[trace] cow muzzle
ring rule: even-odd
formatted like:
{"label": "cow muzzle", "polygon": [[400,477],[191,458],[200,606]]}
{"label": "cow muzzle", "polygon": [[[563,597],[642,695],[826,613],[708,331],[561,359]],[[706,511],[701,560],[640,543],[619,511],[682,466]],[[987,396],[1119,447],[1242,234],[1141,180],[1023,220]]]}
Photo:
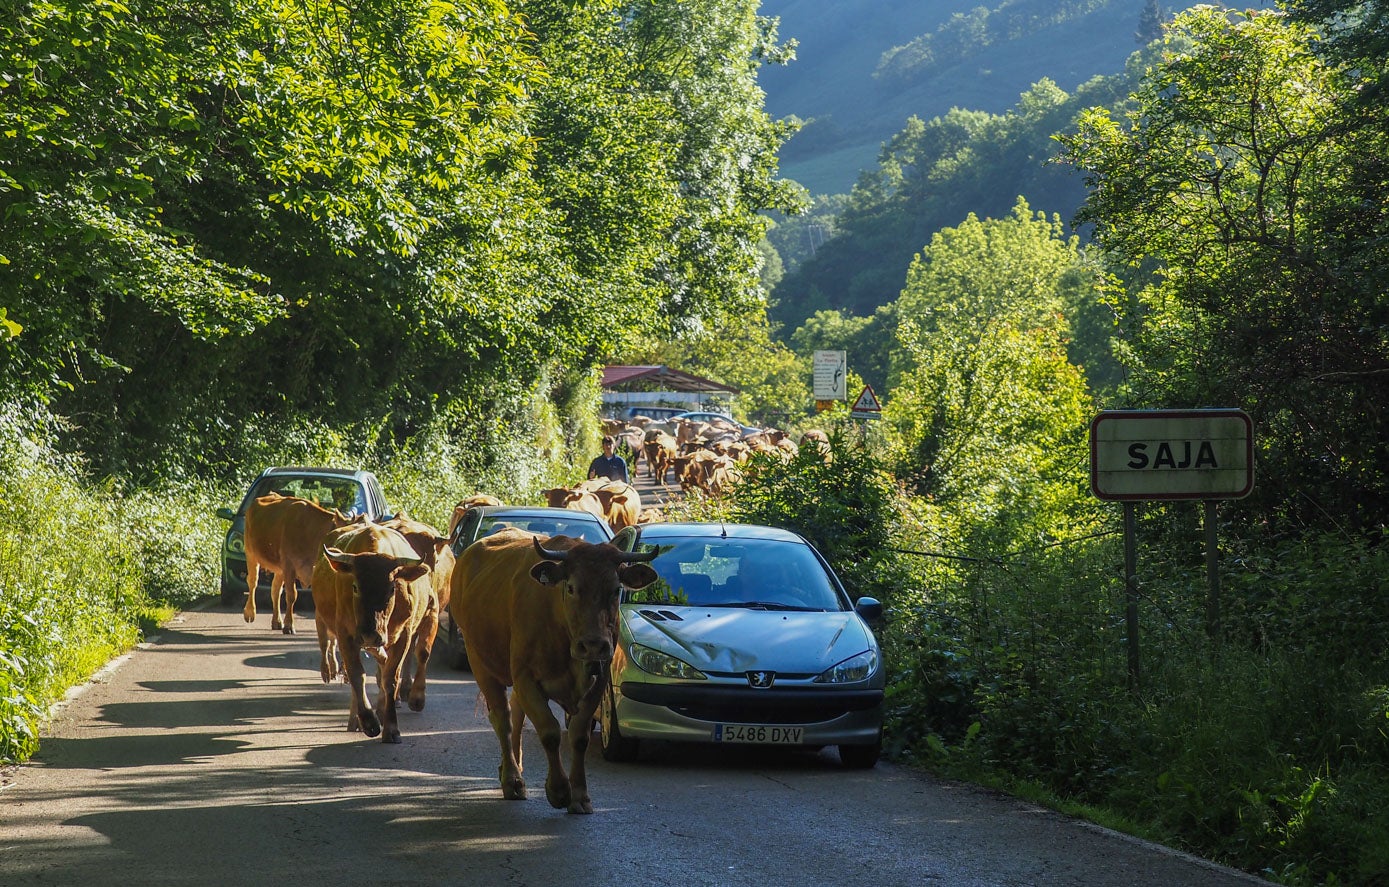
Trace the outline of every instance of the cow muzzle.
{"label": "cow muzzle", "polygon": [[595,662],[612,660],[614,648],[611,639],[600,635],[595,635],[575,638],[571,646],[571,656],[575,659],[588,662]]}

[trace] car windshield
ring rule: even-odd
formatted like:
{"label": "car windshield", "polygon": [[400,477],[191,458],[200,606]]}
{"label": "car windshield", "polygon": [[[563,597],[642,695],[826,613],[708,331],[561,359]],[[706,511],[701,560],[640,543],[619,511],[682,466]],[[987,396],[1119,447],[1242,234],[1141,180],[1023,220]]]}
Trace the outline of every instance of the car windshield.
{"label": "car windshield", "polygon": [[327,509],[336,509],[348,515],[362,514],[367,508],[365,491],[359,482],[350,478],[318,476],[273,475],[261,479],[246,501],[273,493],[310,500]]}
{"label": "car windshield", "polygon": [[679,605],[810,611],[841,610],[845,607],[831,579],[810,548],[802,543],[765,539],[679,538],[641,544],[641,551],[659,545],[661,553],[651,563],[661,579],[630,597],[633,601]]}
{"label": "car windshield", "polygon": [[505,515],[505,514],[486,516],[481,521],[477,537],[482,537],[506,528],[515,528],[542,537],[561,535],[579,538],[591,543],[609,542],[609,535],[597,519],[586,520],[581,518],[569,519],[561,519],[545,516]]}

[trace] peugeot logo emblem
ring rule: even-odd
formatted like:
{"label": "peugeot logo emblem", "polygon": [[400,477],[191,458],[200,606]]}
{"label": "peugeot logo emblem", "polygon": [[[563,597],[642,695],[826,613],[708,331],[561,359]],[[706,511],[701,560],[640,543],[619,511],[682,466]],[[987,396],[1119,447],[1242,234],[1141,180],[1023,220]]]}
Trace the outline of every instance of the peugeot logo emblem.
{"label": "peugeot logo emblem", "polygon": [[771,688],[775,679],[775,673],[768,671],[753,671],[747,673],[748,681],[751,688]]}

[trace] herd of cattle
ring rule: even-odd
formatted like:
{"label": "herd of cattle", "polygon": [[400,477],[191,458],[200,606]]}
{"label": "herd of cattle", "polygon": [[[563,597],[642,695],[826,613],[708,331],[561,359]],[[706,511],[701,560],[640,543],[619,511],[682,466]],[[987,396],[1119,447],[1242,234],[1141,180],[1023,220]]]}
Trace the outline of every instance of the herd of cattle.
{"label": "herd of cattle", "polygon": [[630,456],[629,468],[634,477],[644,461],[647,477],[665,484],[671,471],[683,492],[697,491],[715,498],[727,494],[740,477],[743,466],[756,454],[788,459],[797,453],[800,446],[812,444],[825,451],[830,444],[824,431],[814,430],[804,432],[798,445],[786,431],[767,429],[745,434],[740,426],[719,420],[705,422],[682,419],[662,421],[636,415],[630,422],[610,420],[605,423],[604,432],[613,436]]}
{"label": "herd of cattle", "polygon": [[[530,718],[548,758],[546,797],[551,805],[577,813],[593,812],[583,765],[594,715],[609,682],[607,663],[615,648],[620,588],[643,588],[658,578],[648,563],[656,553],[631,553],[612,543],[593,544],[564,535],[540,539],[517,529],[505,529],[470,544],[455,561],[452,544],[468,508],[501,503],[491,496],[474,496],[457,503],[447,533],[400,513],[379,523],[364,515],[351,518],[306,499],[273,494],[252,500],[244,516],[248,593],[243,615],[247,623],[256,621],[256,590],[262,569],[273,573],[271,629],[293,635],[297,585],[311,588],[320,654],[320,677],[328,684],[341,677],[350,687],[348,728],[389,743],[401,742],[396,701],[418,711],[425,707],[427,666],[445,608],[459,629],[501,750],[500,782],[505,799],[525,798],[520,751],[522,718]],[[734,471],[753,452],[795,452],[786,436],[762,431],[751,440],[721,430],[638,426],[617,432],[630,442],[630,431],[639,431],[648,472],[663,481],[673,469],[680,482],[713,494],[725,490]],[[642,507],[638,491],[628,483],[600,480],[544,491],[549,505],[598,513],[617,532],[660,515]],[[561,728],[548,702],[554,701],[566,712],[570,768],[567,775],[560,756]],[[363,652],[376,659],[378,692],[374,707],[367,698]]]}

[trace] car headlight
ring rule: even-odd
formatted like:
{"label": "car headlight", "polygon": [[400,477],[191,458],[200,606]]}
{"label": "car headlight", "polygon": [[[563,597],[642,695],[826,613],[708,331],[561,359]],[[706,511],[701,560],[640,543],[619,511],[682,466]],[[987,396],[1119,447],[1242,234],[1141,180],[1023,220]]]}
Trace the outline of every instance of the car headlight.
{"label": "car headlight", "polygon": [[814,679],[817,683],[847,683],[863,681],[873,674],[877,667],[878,658],[876,651],[868,650],[842,661],[824,672]]}
{"label": "car headlight", "polygon": [[706,675],[697,669],[681,660],[651,648],[638,644],[632,644],[630,651],[630,659],[642,670],[651,674],[663,677],[698,680],[706,679]]}
{"label": "car headlight", "polygon": [[244,554],[244,538],[242,534],[238,533],[232,533],[228,535],[225,544],[225,548],[228,553],[239,555]]}

